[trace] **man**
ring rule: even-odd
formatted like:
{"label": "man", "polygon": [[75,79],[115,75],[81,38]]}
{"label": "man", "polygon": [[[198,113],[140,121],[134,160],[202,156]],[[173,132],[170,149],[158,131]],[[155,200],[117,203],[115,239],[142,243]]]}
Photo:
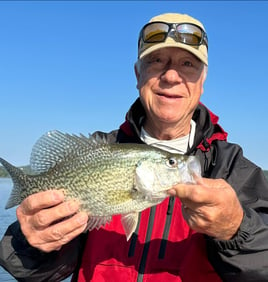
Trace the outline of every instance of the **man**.
{"label": "man", "polygon": [[78,211],[79,207],[75,201],[64,202],[64,194],[60,191],[48,191],[35,194],[24,200],[17,210],[18,221],[9,227],[1,243],[0,250],[1,264],[19,280],[24,281],[59,281],[74,272],[73,281],[214,281],[268,281],[268,184],[260,168],[244,158],[240,146],[226,142],[227,135],[217,123],[218,118],[199,102],[207,72],[208,58],[208,39],[202,24],[190,16],[178,14],[163,14],[154,18],[141,29],[138,45],[138,60],[135,67],[139,97],[129,110],[126,120],[119,129],[108,134],[100,133],[110,142],[143,142],[169,151],[199,156],[202,168],[202,178],[196,177],[196,184],[178,184],[169,190],[170,197],[158,205],[142,212],[137,229],[127,243],[119,216],[114,216],[112,222],[103,228],[83,234],[88,218],[86,214]]}

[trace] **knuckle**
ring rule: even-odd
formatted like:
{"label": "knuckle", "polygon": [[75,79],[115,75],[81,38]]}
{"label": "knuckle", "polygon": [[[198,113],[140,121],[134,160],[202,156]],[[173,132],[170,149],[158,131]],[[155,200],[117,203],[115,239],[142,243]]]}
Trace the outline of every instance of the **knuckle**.
{"label": "knuckle", "polygon": [[194,230],[198,231],[202,233],[207,229],[207,226],[204,221],[196,219],[190,219],[189,222],[190,227]]}
{"label": "knuckle", "polygon": [[34,202],[32,200],[33,196],[31,195],[29,196],[23,200],[20,206],[23,213],[27,213],[33,210],[34,210]]}
{"label": "knuckle", "polygon": [[197,220],[195,224],[196,224],[196,228],[197,227],[201,230],[206,230],[208,228],[208,224],[203,220]]}
{"label": "knuckle", "polygon": [[191,200],[194,202],[200,202],[202,198],[202,194],[200,190],[198,189],[193,189],[191,192]]}
{"label": "knuckle", "polygon": [[52,251],[56,251],[54,250],[59,251],[61,249],[61,245],[56,244],[54,245],[45,245],[41,247],[40,246],[40,250],[42,250],[44,252],[48,253]]}
{"label": "knuckle", "polygon": [[44,213],[40,211],[40,212],[34,215],[34,220],[37,226],[43,227],[47,226],[48,222],[47,221],[47,217]]}
{"label": "knuckle", "polygon": [[[202,221],[207,223],[206,225],[210,224],[214,224],[212,223],[216,222],[217,217],[215,216],[217,215],[213,215],[208,213],[205,215],[204,214],[205,220],[206,221]],[[205,225],[205,223],[203,223],[204,227],[206,227]]]}
{"label": "knuckle", "polygon": [[24,199],[22,203],[21,201],[21,203],[16,209],[16,214],[18,218],[22,218],[30,214],[29,209],[29,204],[28,206],[27,201],[25,198],[25,201]]}
{"label": "knuckle", "polygon": [[25,215],[21,206],[21,205],[17,207],[16,211],[16,215],[19,221],[20,222],[25,216]]}
{"label": "knuckle", "polygon": [[33,247],[40,249],[39,246],[40,244],[38,243],[40,243],[38,239],[37,240],[36,236],[34,236],[28,235],[30,236],[26,237],[29,244]]}
{"label": "knuckle", "polygon": [[71,239],[70,236],[66,235],[64,236],[60,239],[61,246],[62,245],[67,244],[70,240],[71,242],[72,237]]}
{"label": "knuckle", "polygon": [[61,218],[63,218],[69,215],[70,213],[68,208],[68,204],[66,203],[62,203],[64,204],[59,205],[57,209],[54,210],[55,216],[56,217],[60,219]]}
{"label": "knuckle", "polygon": [[32,226],[27,223],[24,224],[21,224],[20,227],[23,234],[30,245],[36,247],[38,243],[37,240],[38,242],[35,230]]}
{"label": "knuckle", "polygon": [[63,239],[64,237],[64,236],[61,231],[57,228],[53,228],[51,232],[52,239],[56,241],[59,241]]}

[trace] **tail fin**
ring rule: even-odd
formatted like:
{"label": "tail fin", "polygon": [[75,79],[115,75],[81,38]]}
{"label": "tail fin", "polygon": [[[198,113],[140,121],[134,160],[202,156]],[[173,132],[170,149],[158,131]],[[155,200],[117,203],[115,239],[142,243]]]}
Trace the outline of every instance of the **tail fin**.
{"label": "tail fin", "polygon": [[20,204],[21,200],[21,191],[25,185],[25,176],[26,176],[22,170],[12,165],[6,161],[4,159],[0,158],[0,162],[4,167],[10,175],[12,179],[14,185],[10,196],[6,205],[5,208],[8,209],[17,205]]}

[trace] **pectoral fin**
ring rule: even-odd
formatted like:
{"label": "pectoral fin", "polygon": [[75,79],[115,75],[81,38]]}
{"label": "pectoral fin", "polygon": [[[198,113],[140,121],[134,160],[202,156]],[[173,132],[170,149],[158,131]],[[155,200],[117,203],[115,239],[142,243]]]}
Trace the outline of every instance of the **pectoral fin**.
{"label": "pectoral fin", "polygon": [[123,215],[122,214],[121,221],[126,235],[127,241],[128,241],[134,232],[136,228],[138,223],[139,213],[137,212],[133,213],[131,213]]}

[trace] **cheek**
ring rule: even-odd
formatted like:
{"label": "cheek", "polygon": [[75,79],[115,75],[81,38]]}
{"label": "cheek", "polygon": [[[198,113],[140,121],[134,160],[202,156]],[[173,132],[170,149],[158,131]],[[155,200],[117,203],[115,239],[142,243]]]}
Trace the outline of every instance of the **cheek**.
{"label": "cheek", "polygon": [[153,81],[157,79],[157,74],[149,68],[144,68],[146,67],[142,68],[139,74],[137,75],[136,73],[137,83],[137,88],[140,89],[144,87],[148,87],[148,86],[152,85]]}
{"label": "cheek", "polygon": [[141,100],[144,105],[144,106],[149,103],[152,97],[152,90],[151,90],[153,82],[152,79],[148,79],[148,77],[142,76],[140,76],[140,78],[137,82],[137,88],[138,88]]}
{"label": "cheek", "polygon": [[138,79],[137,80],[137,87],[140,91],[145,86],[147,81],[148,81],[148,78],[144,75],[140,75]]}
{"label": "cheek", "polygon": [[147,107],[146,105],[147,105],[149,101],[149,97],[148,92],[146,85],[144,85],[140,88],[139,89],[140,98],[142,105],[143,103],[144,108],[148,108]]}
{"label": "cheek", "polygon": [[200,97],[203,92],[203,83],[200,81],[196,82],[198,83],[193,83],[193,84],[189,86],[189,92],[191,93],[192,99],[192,100],[196,100],[200,99]]}

